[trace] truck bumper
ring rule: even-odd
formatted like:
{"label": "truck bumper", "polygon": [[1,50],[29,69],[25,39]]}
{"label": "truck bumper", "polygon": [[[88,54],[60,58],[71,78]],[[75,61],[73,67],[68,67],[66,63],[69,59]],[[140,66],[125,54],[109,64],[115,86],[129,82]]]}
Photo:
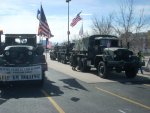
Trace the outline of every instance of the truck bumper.
{"label": "truck bumper", "polygon": [[108,63],[107,61],[107,66],[110,67],[112,67],[123,68],[123,69],[132,67],[137,68],[141,67],[142,65],[142,63],[140,62],[136,62],[130,61],[132,62],[120,61],[109,61]]}

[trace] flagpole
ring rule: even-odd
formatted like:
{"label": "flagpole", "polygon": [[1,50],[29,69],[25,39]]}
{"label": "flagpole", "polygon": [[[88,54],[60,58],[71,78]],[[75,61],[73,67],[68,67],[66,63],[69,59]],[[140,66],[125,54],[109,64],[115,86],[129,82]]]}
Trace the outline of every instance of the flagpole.
{"label": "flagpole", "polygon": [[67,33],[68,37],[68,47],[69,45],[69,37],[70,33],[69,26],[69,2],[72,0],[66,0],[66,1],[68,4],[68,29]]}

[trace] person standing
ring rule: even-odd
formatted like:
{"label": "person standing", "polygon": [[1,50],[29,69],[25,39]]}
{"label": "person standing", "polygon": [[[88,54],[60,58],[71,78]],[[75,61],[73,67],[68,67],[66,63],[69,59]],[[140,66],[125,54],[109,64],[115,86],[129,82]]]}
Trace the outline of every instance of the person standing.
{"label": "person standing", "polygon": [[[139,50],[138,55],[140,62],[142,62],[144,58],[144,56],[141,50],[140,52]],[[139,68],[141,72],[142,75],[143,73],[142,66],[139,67],[141,68]]]}

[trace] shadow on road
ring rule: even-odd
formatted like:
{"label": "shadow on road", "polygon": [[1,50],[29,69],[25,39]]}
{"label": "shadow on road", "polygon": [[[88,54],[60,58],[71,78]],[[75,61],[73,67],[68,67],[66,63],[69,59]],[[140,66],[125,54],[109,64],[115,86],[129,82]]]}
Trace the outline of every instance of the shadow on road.
{"label": "shadow on road", "polygon": [[11,99],[27,98],[37,98],[45,96],[40,92],[40,89],[42,89],[35,86],[32,85],[32,86],[20,84],[18,85],[6,85],[0,88],[1,93],[0,94],[1,98],[0,96],[0,105]]}
{"label": "shadow on road", "polygon": [[149,77],[137,75],[136,77],[131,79],[127,78],[126,79],[125,73],[117,73],[113,72],[112,75],[107,78],[107,79],[119,82],[123,84],[128,84],[129,83],[134,85],[135,84],[150,84],[150,78]]}
{"label": "shadow on road", "polygon": [[34,84],[26,84],[22,83],[22,84],[9,85],[5,85],[2,87],[0,87],[0,105],[4,103],[10,99],[28,98],[37,98],[44,97],[46,96],[42,93],[42,89],[43,89],[51,96],[59,96],[63,94],[65,94],[58,88],[60,87],[56,86],[53,84],[54,82],[49,80],[46,78],[44,82],[43,86],[38,86]]}
{"label": "shadow on road", "polygon": [[[119,82],[124,84],[128,83],[127,84],[130,82],[132,84],[150,84],[150,74],[144,73],[143,75],[139,74],[134,78],[132,79],[126,78],[125,73],[123,72],[121,73],[111,72],[107,78],[106,79]],[[92,70],[86,73],[90,73],[97,76],[97,71],[96,70]]]}
{"label": "shadow on road", "polygon": [[[70,79],[63,79],[59,80],[66,84],[69,86],[63,86],[66,88],[74,90],[78,90],[79,89],[83,90],[88,91],[87,89],[80,84],[74,79],[72,78],[68,78]],[[76,89],[74,89],[74,88],[75,88]]]}
{"label": "shadow on road", "polygon": [[64,92],[60,90],[59,86],[54,85],[55,82],[53,82],[46,78],[45,81],[44,86],[43,84],[43,89],[51,96],[62,96],[60,95],[64,94]]}

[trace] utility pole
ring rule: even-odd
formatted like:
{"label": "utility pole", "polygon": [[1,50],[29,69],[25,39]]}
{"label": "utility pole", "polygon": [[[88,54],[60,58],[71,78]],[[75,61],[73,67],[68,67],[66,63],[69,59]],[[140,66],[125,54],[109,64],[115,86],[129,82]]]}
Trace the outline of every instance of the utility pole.
{"label": "utility pole", "polygon": [[72,0],[66,0],[66,1],[68,4],[68,32],[67,30],[68,39],[67,52],[67,56],[69,56],[69,48],[70,44],[69,37],[70,33],[69,26],[69,2]]}

